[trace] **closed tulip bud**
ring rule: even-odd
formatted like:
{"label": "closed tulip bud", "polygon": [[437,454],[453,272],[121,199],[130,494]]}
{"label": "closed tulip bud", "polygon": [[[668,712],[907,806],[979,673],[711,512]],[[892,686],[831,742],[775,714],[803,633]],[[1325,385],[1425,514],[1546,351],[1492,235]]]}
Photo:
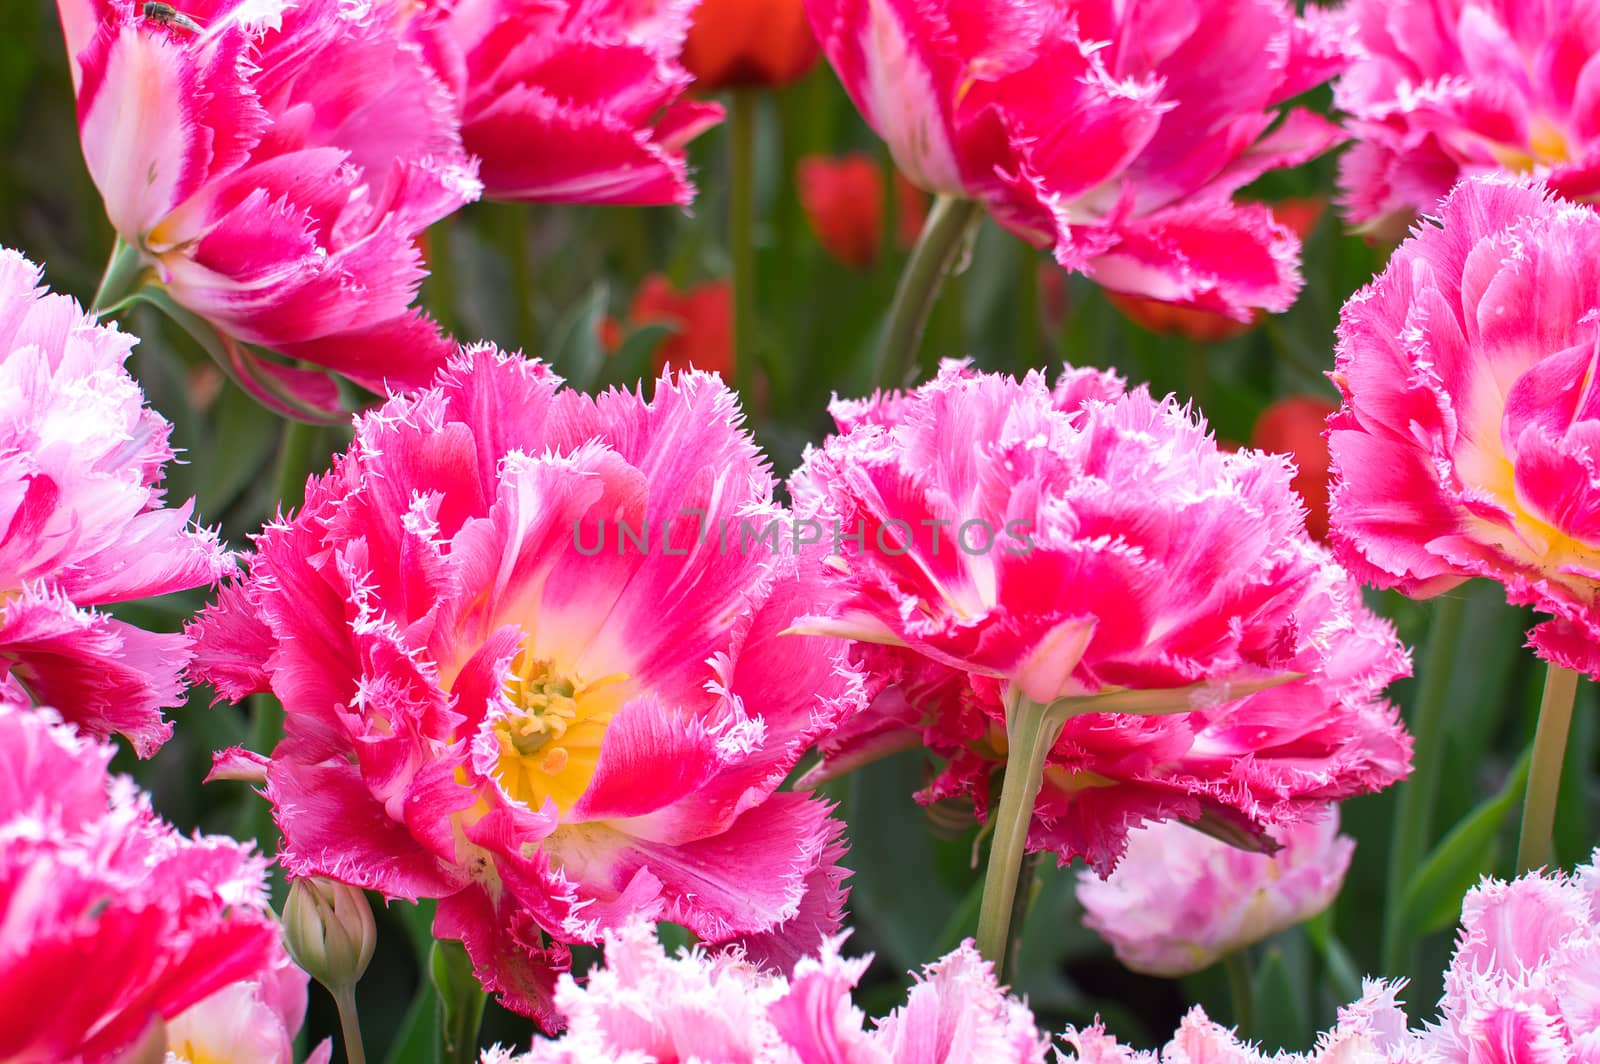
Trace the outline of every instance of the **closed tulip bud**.
{"label": "closed tulip bud", "polygon": [[375,921],[364,892],[356,887],[323,878],[306,878],[293,880],[282,916],[285,945],[297,964],[331,991],[353,987],[361,978],[372,958],[376,939]]}

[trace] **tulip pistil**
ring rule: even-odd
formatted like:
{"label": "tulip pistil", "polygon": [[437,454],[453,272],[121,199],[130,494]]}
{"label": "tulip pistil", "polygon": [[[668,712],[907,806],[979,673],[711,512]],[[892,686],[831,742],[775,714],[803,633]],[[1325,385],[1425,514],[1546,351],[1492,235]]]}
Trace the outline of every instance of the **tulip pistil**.
{"label": "tulip pistil", "polygon": [[607,727],[624,699],[623,674],[612,674],[586,684],[525,651],[516,658],[504,690],[514,709],[496,722],[495,735],[500,747],[496,776],[509,796],[536,811],[550,798],[563,814],[572,808],[586,791],[598,767],[600,751]]}

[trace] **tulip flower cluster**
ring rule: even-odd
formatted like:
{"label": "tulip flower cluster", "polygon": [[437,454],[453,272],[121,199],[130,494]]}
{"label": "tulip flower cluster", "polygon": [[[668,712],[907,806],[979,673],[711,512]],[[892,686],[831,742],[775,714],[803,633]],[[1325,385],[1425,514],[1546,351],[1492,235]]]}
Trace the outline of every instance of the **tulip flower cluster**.
{"label": "tulip flower cluster", "polygon": [[[12,216],[8,197],[50,182],[0,156],[0,231],[40,247],[0,259],[0,1064],[331,1064],[336,1030],[309,993],[331,995],[344,1059],[461,1064],[1195,1064],[1600,1064],[1600,854],[1588,833],[1597,749],[1583,677],[1600,681],[1600,210],[1600,0],[1294,3],[1271,0],[57,0],[65,58],[58,95],[87,172]],[[45,284],[89,294],[74,239],[102,231],[111,256],[88,308]],[[0,137],[27,126],[4,111],[28,72],[0,36]]]}

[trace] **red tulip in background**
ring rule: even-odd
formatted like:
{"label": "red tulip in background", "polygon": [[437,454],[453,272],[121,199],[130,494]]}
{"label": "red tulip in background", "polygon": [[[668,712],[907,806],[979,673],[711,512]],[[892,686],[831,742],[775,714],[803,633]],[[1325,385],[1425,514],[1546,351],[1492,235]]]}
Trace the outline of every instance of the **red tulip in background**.
{"label": "red tulip in background", "polygon": [[[716,279],[678,291],[664,275],[652,274],[645,278],[636,292],[627,315],[628,328],[655,325],[665,326],[672,330],[656,347],[654,361],[655,370],[696,368],[721,374],[725,380],[731,380],[735,363],[732,336],[732,289],[727,279]],[[601,326],[602,342],[609,351],[615,352],[622,342],[624,327],[613,319],[607,319]]]}
{"label": "red tulip in background", "polygon": [[839,158],[817,155],[807,156],[799,161],[797,172],[799,196],[808,221],[819,242],[831,256],[847,267],[860,270],[869,268],[877,259],[883,221],[882,172],[875,160],[867,153],[853,153]]}
{"label": "red tulip in background", "polygon": [[1251,438],[1251,446],[1261,450],[1292,455],[1298,471],[1290,486],[1305,501],[1307,531],[1317,540],[1326,541],[1328,531],[1328,512],[1330,452],[1326,436],[1326,420],[1339,409],[1334,403],[1315,396],[1296,396],[1279,400],[1269,405],[1256,422]]}
{"label": "red tulip in background", "polygon": [[[834,258],[847,267],[864,270],[874,265],[883,242],[883,167],[868,153],[857,152],[838,157],[811,155],[800,159],[797,169],[797,184],[802,207],[819,243]],[[896,241],[902,246],[910,246],[916,239],[927,213],[927,197],[895,170]]]}
{"label": "red tulip in background", "polygon": [[807,22],[803,0],[703,0],[696,8],[681,59],[703,90],[713,91],[725,88],[784,85],[805,76],[818,58],[818,45]]}

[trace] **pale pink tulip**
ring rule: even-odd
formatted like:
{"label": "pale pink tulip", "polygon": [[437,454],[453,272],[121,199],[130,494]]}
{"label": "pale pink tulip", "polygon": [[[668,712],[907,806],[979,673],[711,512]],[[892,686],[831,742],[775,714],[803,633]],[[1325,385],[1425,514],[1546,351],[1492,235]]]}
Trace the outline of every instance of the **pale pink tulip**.
{"label": "pale pink tulip", "polygon": [[1029,1008],[996,984],[992,969],[968,941],[922,971],[904,1003],[869,1029],[849,996],[872,958],[841,958],[837,938],[826,941],[818,954],[800,960],[789,979],[734,957],[712,957],[698,950],[667,958],[649,923],[635,922],[605,934],[605,967],[594,970],[583,986],[564,974],[556,991],[556,1003],[571,1025],[558,1041],[536,1041],[527,1055],[497,1049],[483,1055],[483,1064],[644,1064],[651,1061],[695,1061],[757,1064],[1045,1064],[1049,1041],[1037,1031]]}
{"label": "pale pink tulip", "polygon": [[[1437,1019],[1420,1032],[1418,1059],[1429,1063],[1465,1060],[1556,1061],[1592,1064],[1600,1057],[1600,862],[1600,850],[1572,874],[1531,872],[1511,882],[1486,879],[1468,893]],[[1491,1059],[1477,1056],[1491,1045],[1499,1055]]]}
{"label": "pale pink tulip", "polygon": [[1119,1043],[1098,1024],[1081,1030],[1069,1026],[1062,1038],[1074,1052],[1060,1058],[1062,1064],[1276,1064],[1412,1064],[1416,1037],[1406,1029],[1406,1016],[1395,997],[1400,985],[1367,980],[1361,1000],[1339,1009],[1336,1026],[1319,1034],[1312,1052],[1272,1052],[1241,1039],[1235,1031],[1211,1021],[1197,1005],[1182,1020],[1172,1039],[1158,1051],[1139,1051]]}
{"label": "pale pink tulip", "polygon": [[1354,840],[1339,834],[1336,809],[1317,820],[1268,829],[1281,848],[1271,854],[1245,852],[1174,821],[1147,825],[1130,833],[1127,853],[1113,874],[1103,879],[1085,870],[1078,877],[1077,896],[1085,911],[1084,922],[1112,945],[1119,960],[1131,970],[1172,978],[1200,970],[1228,955],[1324,911],[1337,895],[1353,854]]}
{"label": "pale pink tulip", "polygon": [[172,732],[161,710],[182,703],[189,641],[181,635],[146,632],[93,607],[211,584],[233,569],[233,560],[211,532],[192,525],[193,502],[166,507],[160,482],[173,453],[167,442],[171,426],[145,403],[139,386],[123,366],[135,339],[86,315],[71,298],[44,292],[38,268],[15,252],[0,248],[0,685],[21,683],[40,703],[54,705],[90,735],[124,734],[142,757],[153,753]]}

